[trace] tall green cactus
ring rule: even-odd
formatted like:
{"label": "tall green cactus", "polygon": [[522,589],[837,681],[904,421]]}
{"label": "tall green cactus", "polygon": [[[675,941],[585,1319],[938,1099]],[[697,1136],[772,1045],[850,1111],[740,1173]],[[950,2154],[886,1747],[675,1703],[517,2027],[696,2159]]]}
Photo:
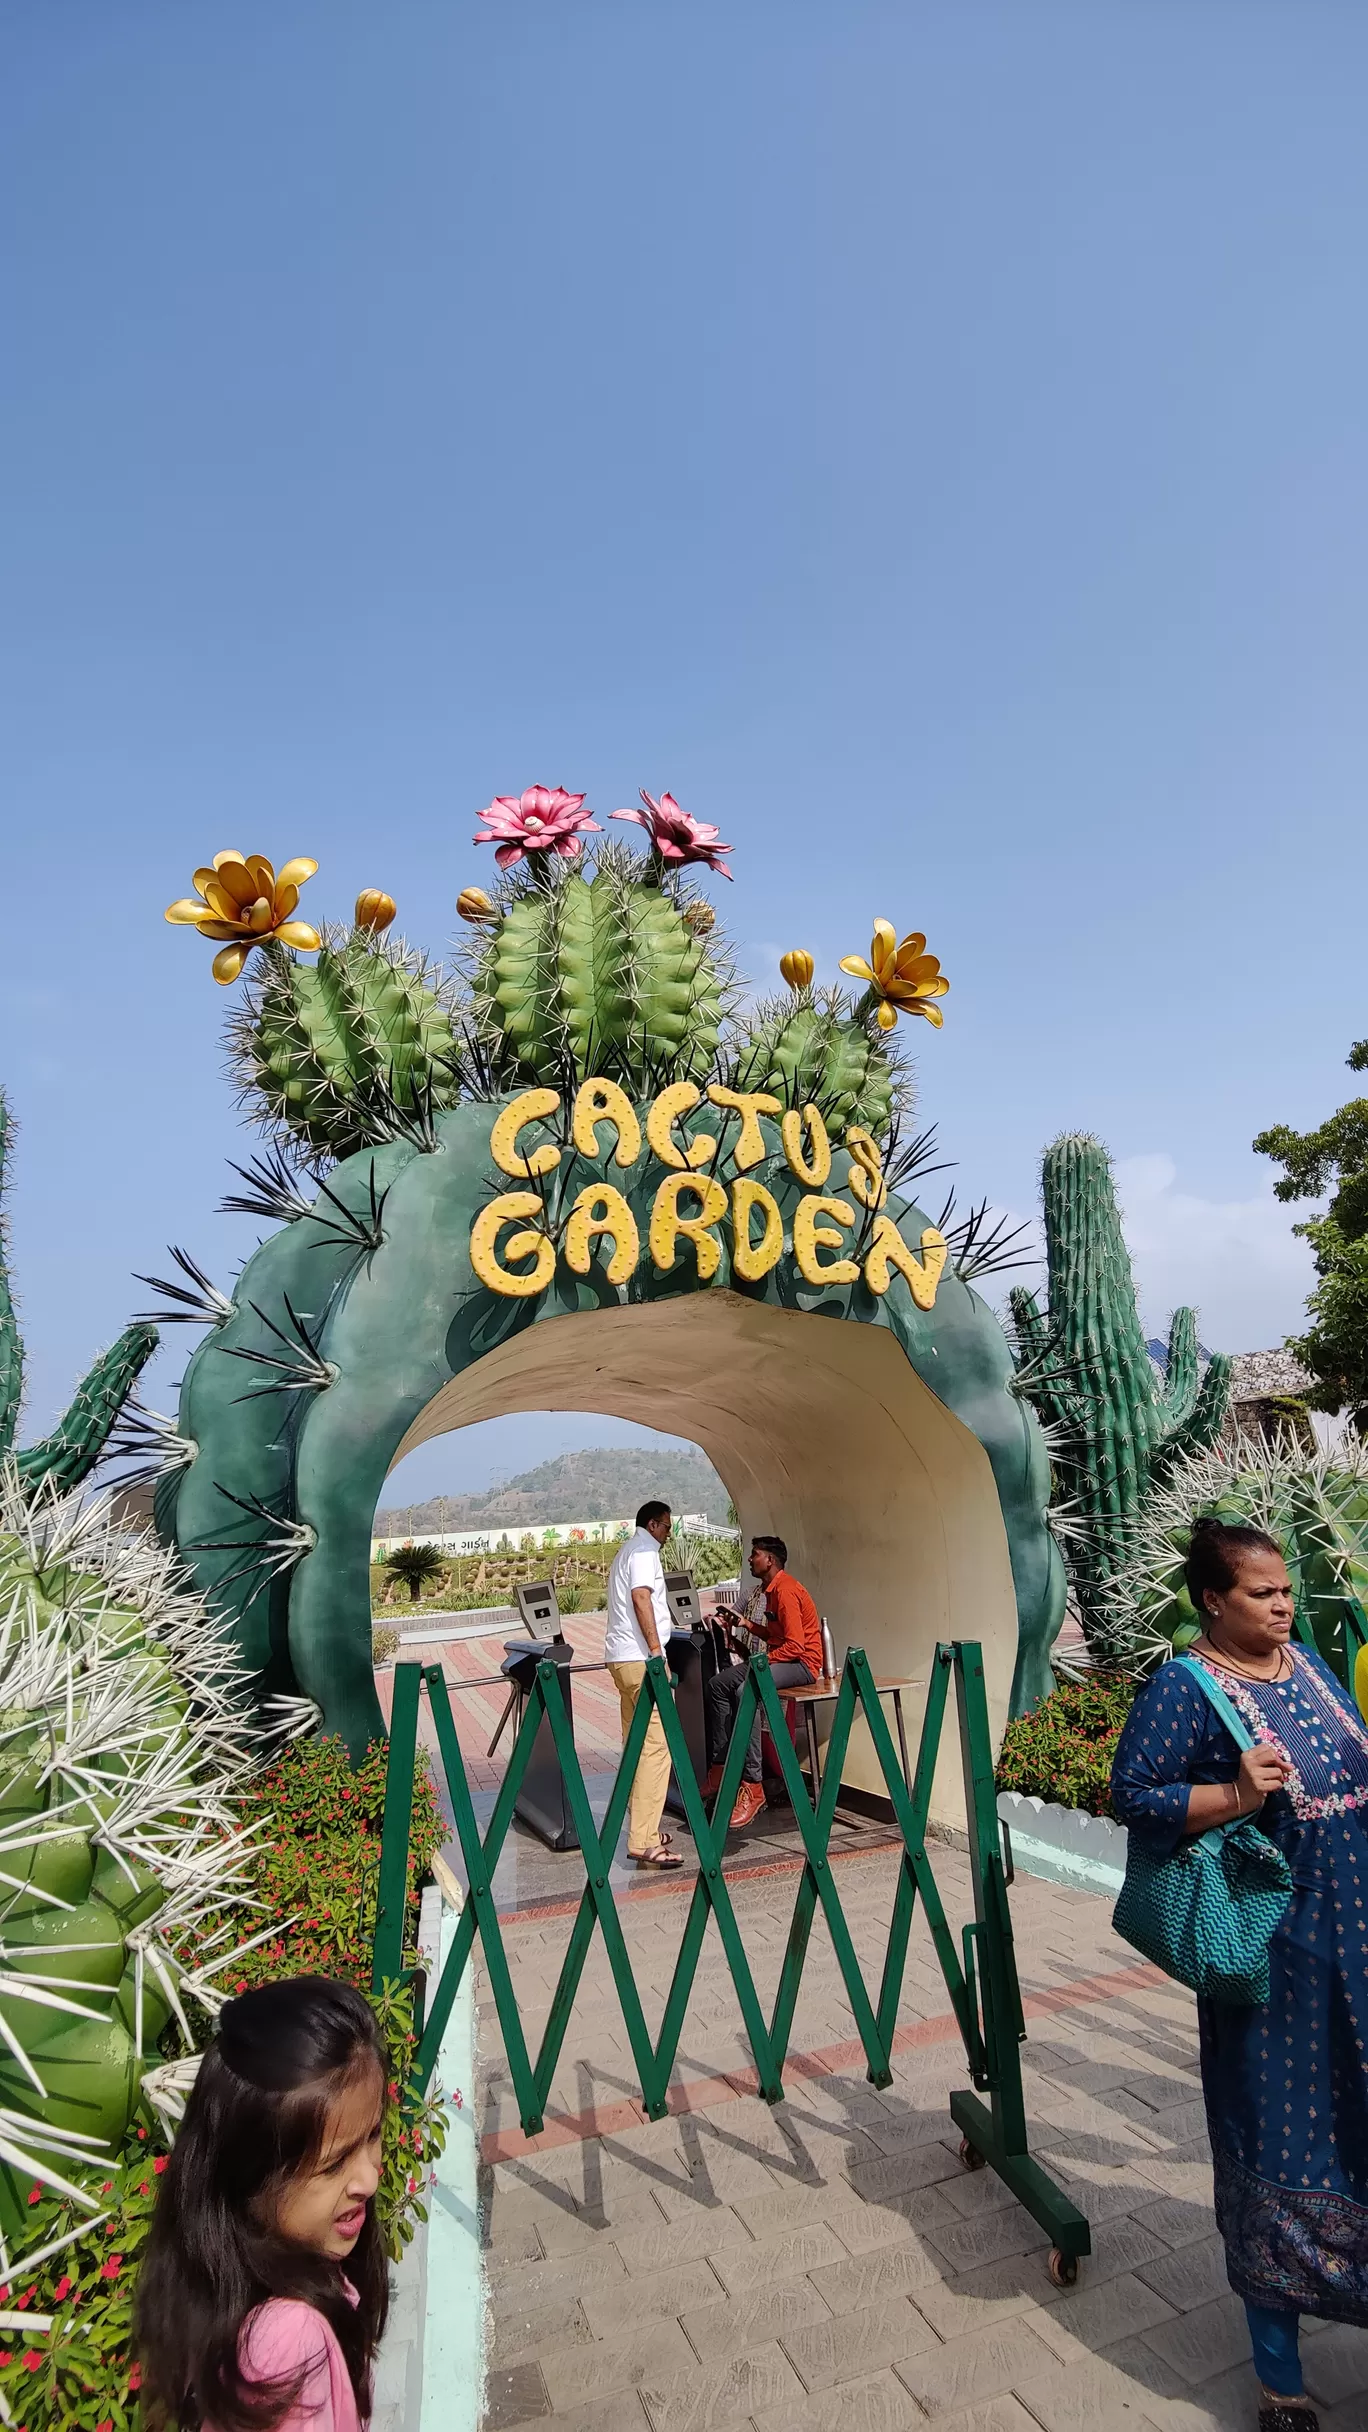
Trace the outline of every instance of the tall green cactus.
{"label": "tall green cactus", "polygon": [[111,1348],[94,1362],[57,1427],[36,1445],[19,1450],[14,1457],[20,1482],[31,1489],[48,1480],[59,1491],[67,1491],[83,1482],[95,1467],[141,1371],[159,1345],[158,1328],[148,1321],[130,1323]]}
{"label": "tall green cactus", "polygon": [[654,1071],[667,1066],[675,1079],[701,1075],[712,1069],[728,1001],[729,977],[691,903],[660,887],[626,853],[603,847],[593,876],[556,873],[513,894],[493,929],[480,943],[472,976],[478,1022],[509,1084],[601,1073],[644,1086]]}
{"label": "tall green cactus", "polygon": [[360,926],[325,942],[312,964],[277,943],[264,946],[229,1031],[245,1098],[261,1101],[273,1125],[314,1158],[339,1159],[385,1136],[419,1105],[445,1107],[459,1095],[454,1072],[456,1044],[443,985],[420,955]]}
{"label": "tall green cactus", "polygon": [[1229,1397],[1231,1363],[1223,1354],[1212,1358],[1200,1383],[1195,1312],[1180,1308],[1173,1317],[1163,1383],[1156,1374],[1141,1327],[1129,1254],[1122,1233],[1110,1158],[1102,1143],[1087,1135],[1064,1135],[1046,1151],[1042,1174],[1048,1278],[1048,1317],[1028,1290],[1015,1289],[1010,1296],[1020,1349],[1019,1387],[1051,1428],[1064,1501],[1072,1504],[1077,1532],[1070,1545],[1071,1566],[1085,1628],[1099,1627],[1108,1584],[1130,1558],[1145,1498],[1181,1456],[1212,1444],[1221,1427]]}
{"label": "tall green cactus", "polygon": [[[137,1378],[159,1344],[158,1328],[147,1322],[130,1323],[111,1348],[95,1361],[58,1426],[37,1444],[12,1453],[22,1404],[23,1351],[9,1282],[7,1244],[0,1223],[0,1457],[12,1454],[21,1486],[33,1492],[47,1481],[60,1492],[78,1486],[95,1467]],[[11,1117],[4,1096],[0,1091],[0,1200],[3,1196]]]}
{"label": "tall green cactus", "polygon": [[879,1138],[886,1132],[903,1082],[881,1033],[852,1013],[848,998],[841,991],[804,991],[760,1005],[739,1051],[738,1086],[748,1090],[768,1090],[788,1105],[817,1104],[832,1127],[858,1122]]}

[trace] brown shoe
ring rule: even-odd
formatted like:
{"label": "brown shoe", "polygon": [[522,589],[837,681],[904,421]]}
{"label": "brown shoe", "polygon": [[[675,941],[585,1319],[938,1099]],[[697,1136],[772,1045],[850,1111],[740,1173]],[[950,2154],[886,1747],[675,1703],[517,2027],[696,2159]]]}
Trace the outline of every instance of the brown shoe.
{"label": "brown shoe", "polygon": [[714,1763],[709,1769],[703,1789],[703,1796],[710,1798],[715,1797],[721,1789],[724,1771],[724,1766],[720,1763]]}
{"label": "brown shoe", "polygon": [[765,1809],[766,1803],[763,1787],[760,1783],[743,1782],[729,1821],[729,1831],[737,1831],[748,1829]]}

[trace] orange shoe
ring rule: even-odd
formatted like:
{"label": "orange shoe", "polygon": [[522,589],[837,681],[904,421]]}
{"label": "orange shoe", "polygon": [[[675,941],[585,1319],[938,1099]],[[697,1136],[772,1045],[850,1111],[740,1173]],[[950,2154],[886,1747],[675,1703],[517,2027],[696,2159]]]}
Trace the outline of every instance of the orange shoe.
{"label": "orange shoe", "polygon": [[728,1830],[739,1831],[750,1827],[767,1806],[762,1784],[743,1781],[737,1800],[730,1817]]}
{"label": "orange shoe", "polygon": [[703,1795],[707,1798],[716,1797],[722,1785],[724,1766],[719,1762],[710,1766],[703,1790]]}

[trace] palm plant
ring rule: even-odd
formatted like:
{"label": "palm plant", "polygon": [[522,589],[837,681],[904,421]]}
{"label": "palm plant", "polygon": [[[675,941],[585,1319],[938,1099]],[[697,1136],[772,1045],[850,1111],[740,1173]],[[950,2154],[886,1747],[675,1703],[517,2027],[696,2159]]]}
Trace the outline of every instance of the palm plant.
{"label": "palm plant", "polygon": [[423,1544],[409,1544],[393,1549],[387,1557],[387,1568],[408,1587],[411,1602],[417,1603],[425,1589],[443,1573],[445,1567],[440,1552],[434,1546]]}

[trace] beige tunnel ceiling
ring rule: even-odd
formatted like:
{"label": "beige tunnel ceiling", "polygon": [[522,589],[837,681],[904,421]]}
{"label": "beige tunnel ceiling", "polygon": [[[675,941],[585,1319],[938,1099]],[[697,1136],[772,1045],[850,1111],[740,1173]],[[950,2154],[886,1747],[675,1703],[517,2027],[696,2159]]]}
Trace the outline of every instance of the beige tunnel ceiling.
{"label": "beige tunnel ceiling", "polygon": [[[1007,1719],[1018,1626],[1007,1539],[990,1464],[979,1442],[923,1384],[890,1331],[777,1308],[727,1291],[543,1320],[484,1357],[443,1388],[407,1432],[394,1459],[455,1428],[518,1410],[596,1410],[689,1438],[710,1456],[735,1499],[743,1532],[777,1532],[830,1624],[839,1656],[850,1643],[865,1647],[876,1674],[926,1678],[936,1641],[955,1636],[981,1641],[995,1745]],[[947,1729],[932,1811],[942,1824],[963,1825],[957,1734]],[[883,1787],[866,1733],[859,1727],[844,1771],[847,1782],[873,1791]],[[910,1725],[920,1716],[923,1690],[905,1700]]]}

